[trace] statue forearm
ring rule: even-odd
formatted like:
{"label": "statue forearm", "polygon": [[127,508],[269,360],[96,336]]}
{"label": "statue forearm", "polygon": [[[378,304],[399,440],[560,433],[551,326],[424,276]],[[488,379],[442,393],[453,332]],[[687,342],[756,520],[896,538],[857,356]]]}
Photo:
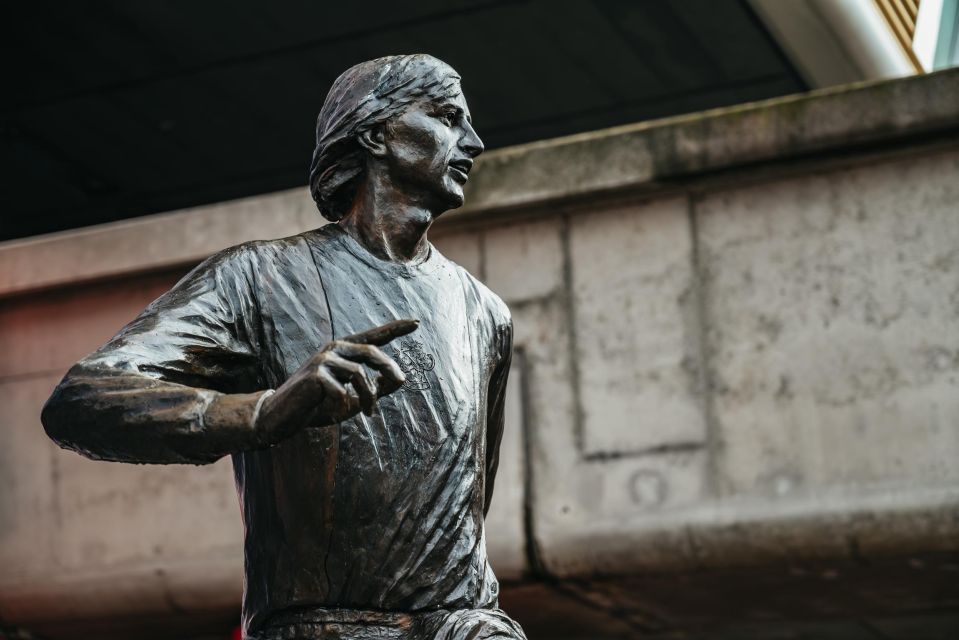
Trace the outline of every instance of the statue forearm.
{"label": "statue forearm", "polygon": [[[205,464],[236,452],[266,448],[287,438],[301,428],[339,423],[362,410],[372,411],[378,397],[392,393],[405,382],[401,368],[377,347],[416,329],[418,321],[400,320],[329,343],[278,388],[243,394],[229,394],[154,378],[130,369],[122,353],[103,358],[112,364],[83,361],[72,369],[56,389],[42,411],[41,420],[49,436],[61,446],[95,459],[140,463],[180,463]],[[367,368],[379,374],[374,381]]]}
{"label": "statue forearm", "polygon": [[44,407],[41,418],[48,435],[62,447],[74,450],[90,458],[137,463],[174,463],[207,464],[233,452],[261,447],[255,428],[256,413],[267,391],[248,394],[227,394],[158,380],[136,373],[78,366],[64,378]]}

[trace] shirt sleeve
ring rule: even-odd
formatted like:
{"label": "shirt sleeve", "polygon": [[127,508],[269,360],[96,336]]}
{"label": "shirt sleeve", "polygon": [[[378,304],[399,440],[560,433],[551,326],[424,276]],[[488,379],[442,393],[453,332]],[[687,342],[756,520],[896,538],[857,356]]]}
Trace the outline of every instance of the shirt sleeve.
{"label": "shirt sleeve", "polygon": [[505,401],[507,381],[512,357],[512,339],[513,331],[512,322],[507,311],[505,320],[496,327],[496,340],[498,347],[498,362],[494,370],[489,383],[487,403],[487,435],[484,515],[488,513],[493,493],[495,477],[498,468],[500,447],[505,425]]}
{"label": "shirt sleeve", "polygon": [[48,435],[62,446],[96,459],[144,463],[208,463],[237,450],[256,447],[254,418],[265,393],[260,364],[257,325],[257,306],[253,287],[249,244],[220,253],[197,267],[99,350],[79,362],[69,371],[45,405],[41,418]]}

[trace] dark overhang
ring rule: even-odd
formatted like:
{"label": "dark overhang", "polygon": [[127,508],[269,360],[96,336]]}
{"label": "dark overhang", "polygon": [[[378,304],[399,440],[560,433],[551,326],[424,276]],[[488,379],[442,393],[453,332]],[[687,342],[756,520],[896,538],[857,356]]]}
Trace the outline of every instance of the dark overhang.
{"label": "dark overhang", "polygon": [[0,122],[4,178],[1,240],[66,229],[266,192],[305,184],[315,116],[334,77],[355,62],[392,53],[423,51],[444,59],[460,71],[477,128],[490,148],[801,91],[805,84],[744,0],[580,0],[362,2],[118,1],[94,3],[42,2],[18,3],[8,9],[6,89]]}

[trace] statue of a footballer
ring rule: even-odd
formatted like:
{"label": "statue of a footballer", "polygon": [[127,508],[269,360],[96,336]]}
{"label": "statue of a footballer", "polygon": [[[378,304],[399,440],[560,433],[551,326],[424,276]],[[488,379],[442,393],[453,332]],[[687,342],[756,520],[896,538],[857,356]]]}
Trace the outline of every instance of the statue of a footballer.
{"label": "statue of a footballer", "polygon": [[232,454],[245,527],[244,635],[257,639],[453,639],[525,638],[521,628],[497,608],[498,586],[485,554],[484,516],[490,502],[503,424],[504,395],[511,354],[511,320],[504,302],[430,245],[426,233],[438,215],[463,203],[463,189],[475,157],[483,151],[453,68],[425,54],[381,58],[356,65],[337,78],[319,114],[309,187],[321,213],[335,223],[283,240],[251,242],[223,251],[201,264],[104,346],[71,369],[43,409],[42,422],[53,440],[92,458],[139,463],[208,463]]}

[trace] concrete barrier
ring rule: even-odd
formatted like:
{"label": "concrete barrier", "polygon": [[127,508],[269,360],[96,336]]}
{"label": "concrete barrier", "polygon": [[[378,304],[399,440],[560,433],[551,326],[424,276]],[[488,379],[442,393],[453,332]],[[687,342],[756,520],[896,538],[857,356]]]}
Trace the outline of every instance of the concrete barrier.
{"label": "concrete barrier", "polygon": [[[959,214],[959,71],[837,89],[536,143],[486,154],[473,173],[467,207],[443,217],[432,234],[439,249],[483,279],[511,305],[516,327],[516,352],[501,473],[488,526],[493,565],[506,583],[502,601],[532,630],[544,633],[588,618],[591,637],[724,628],[734,637],[785,624],[850,637],[917,638],[956,622],[959,537]],[[303,189],[0,245],[0,620],[49,633],[106,637],[110,630],[162,635],[178,624],[194,633],[235,616],[241,587],[241,528],[228,461],[202,468],[125,466],[91,462],[56,448],[39,428],[39,408],[67,366],[106,339],[194,263],[218,249],[248,239],[288,235],[320,223]],[[823,594],[835,592],[835,606],[820,606]]]}

